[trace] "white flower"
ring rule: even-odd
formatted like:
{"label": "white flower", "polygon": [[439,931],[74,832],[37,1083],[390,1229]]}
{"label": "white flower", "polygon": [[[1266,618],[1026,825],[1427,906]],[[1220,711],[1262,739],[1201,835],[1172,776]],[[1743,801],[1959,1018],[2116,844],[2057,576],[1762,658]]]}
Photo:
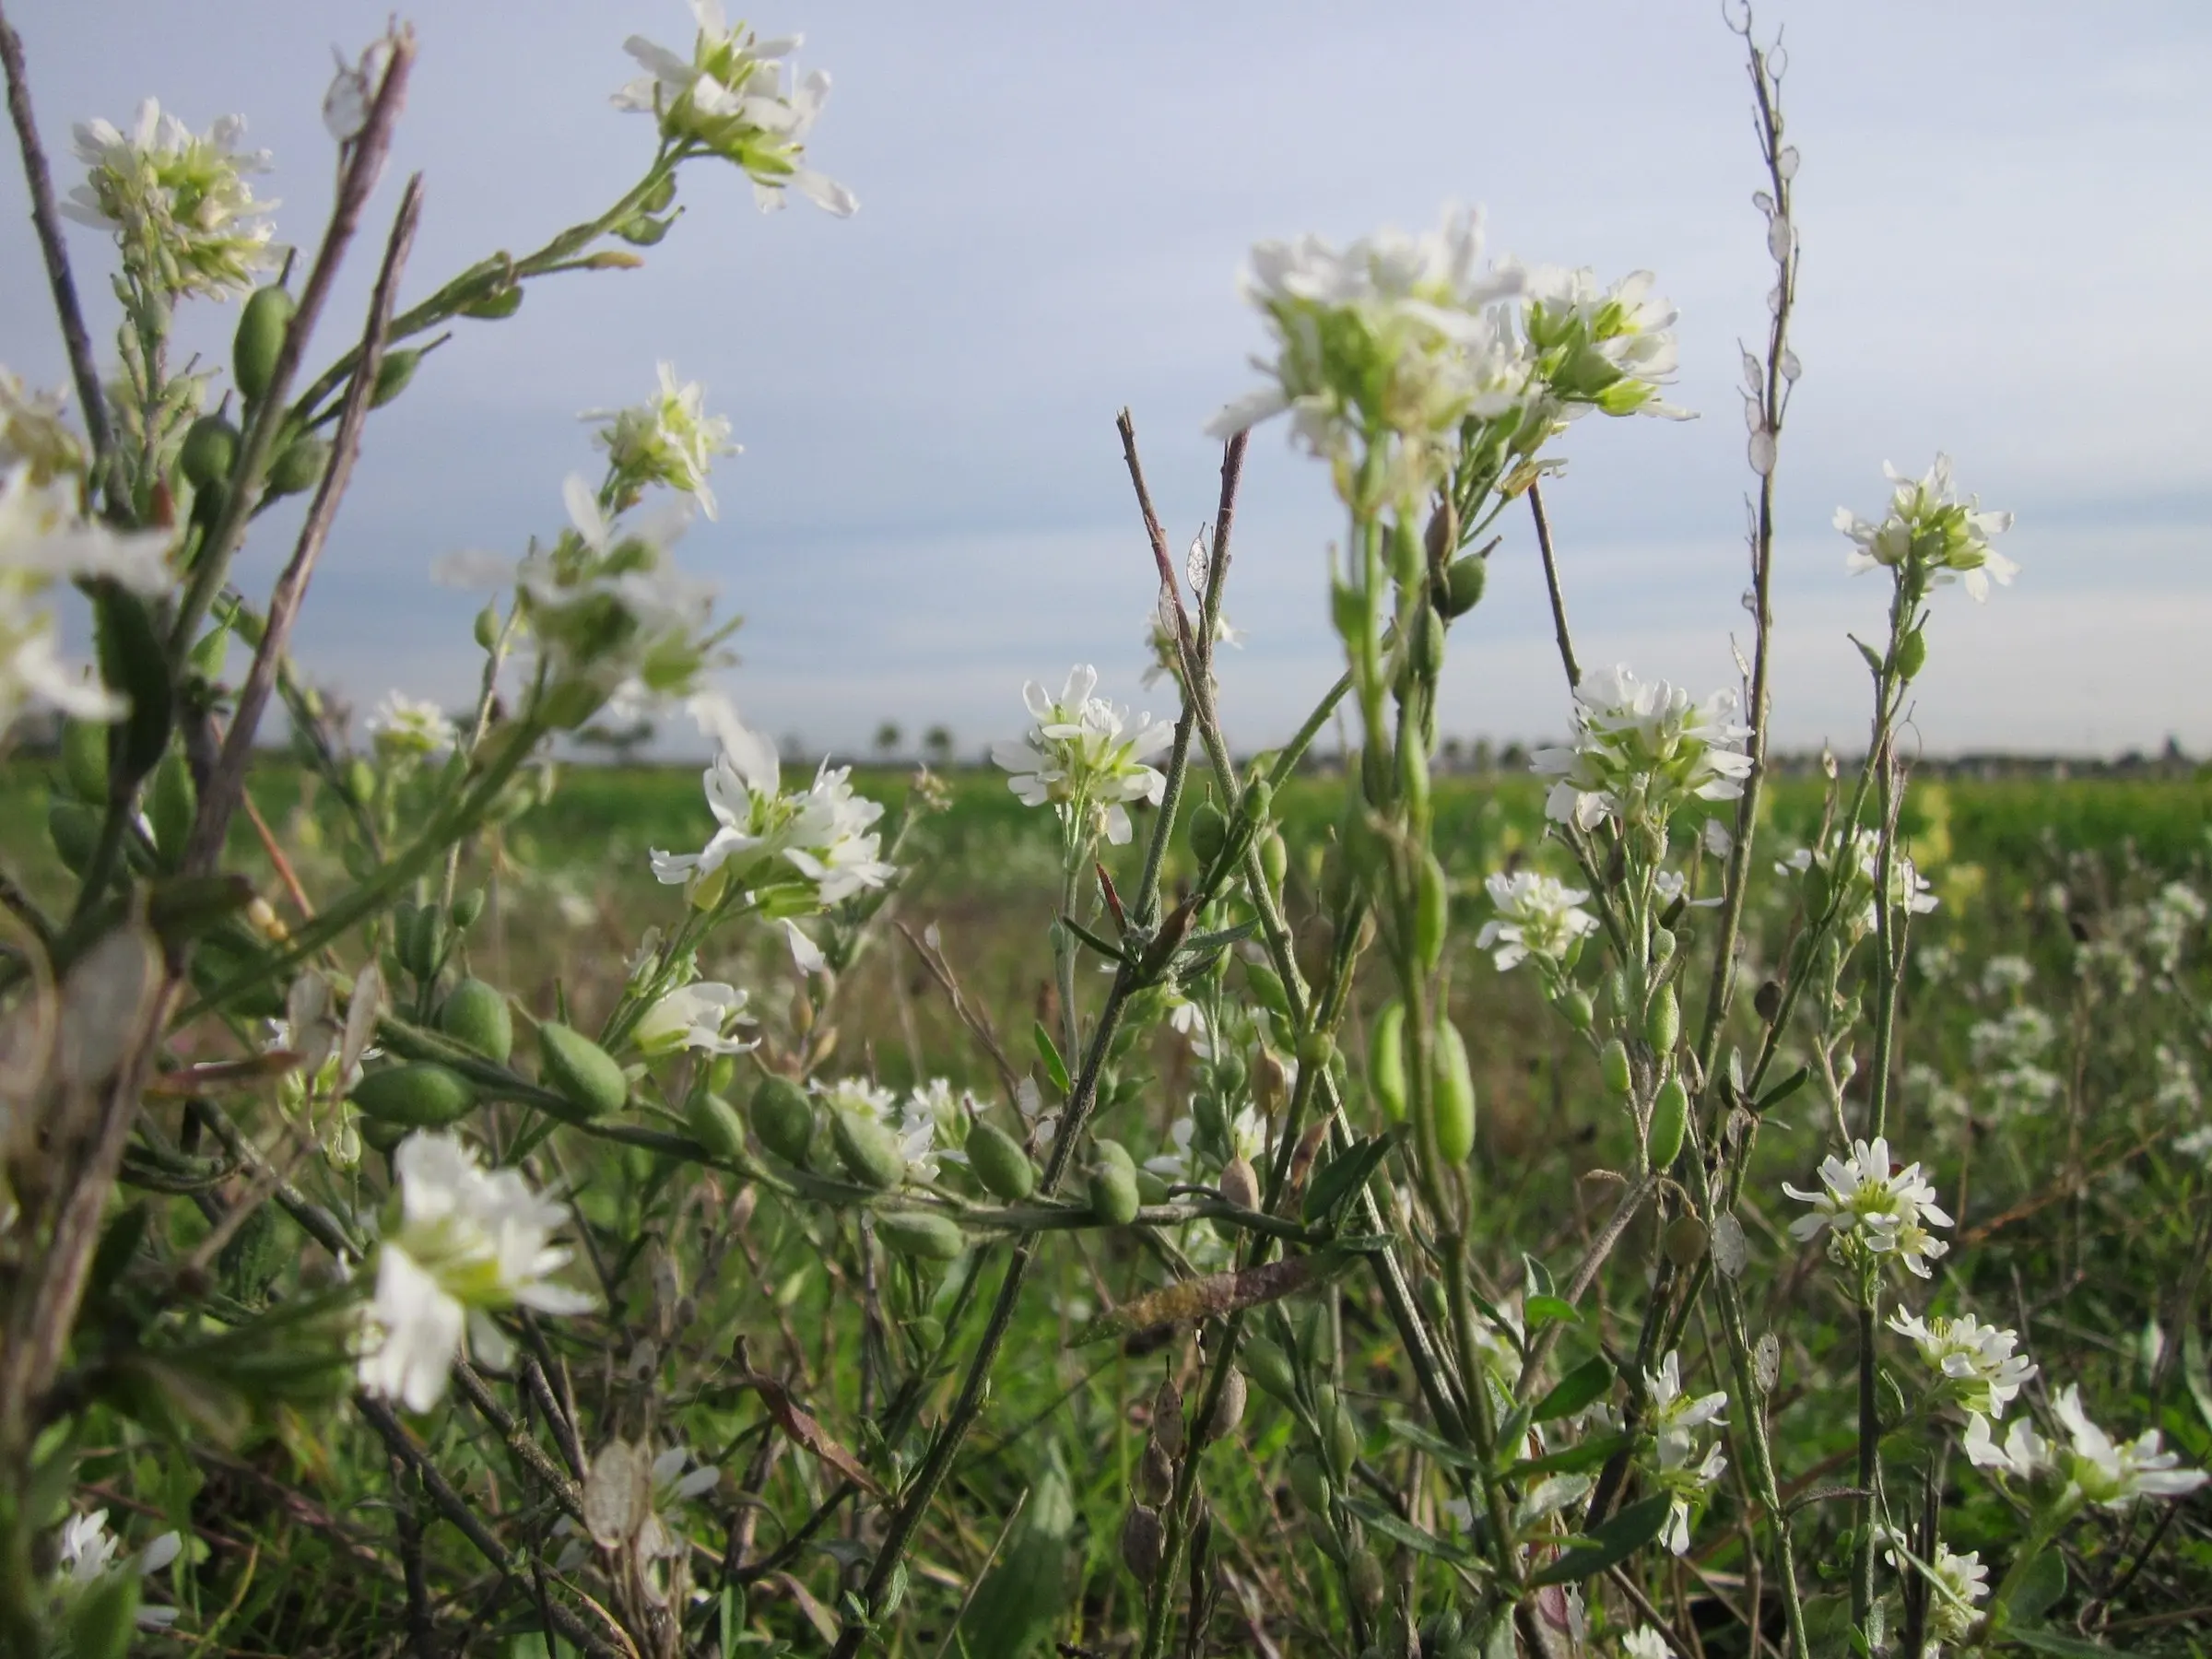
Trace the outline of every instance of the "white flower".
{"label": "white flower", "polygon": [[1830,1155],[1820,1164],[1821,1190],[1808,1193],[1784,1182],[1787,1196],[1814,1205],[1813,1211],[1792,1223],[1791,1235],[1803,1242],[1831,1231],[1830,1251],[1840,1258],[1867,1260],[1894,1255],[1914,1275],[1929,1277],[1927,1262],[1947,1253],[1948,1246],[1929,1235],[1926,1224],[1949,1227],[1951,1218],[1936,1205],[1936,1193],[1916,1162],[1893,1172],[1887,1138],[1877,1136],[1871,1142],[1854,1141],[1849,1159]]}
{"label": "white flower", "polygon": [[1609,818],[1626,822],[1648,816],[1662,823],[1680,800],[1691,796],[1711,800],[1737,799],[1752,762],[1740,747],[1750,728],[1734,723],[1735,693],[1724,689],[1698,705],[1687,690],[1663,682],[1640,683],[1624,665],[1587,675],[1575,693],[1573,745],[1536,751],[1531,771],[1559,778],[1547,798],[1547,817],[1589,830]]}
{"label": "white flower", "polygon": [[470,1347],[485,1364],[503,1369],[512,1347],[491,1314],[519,1305],[554,1315],[582,1312],[594,1305],[591,1298],[550,1277],[570,1262],[571,1252],[549,1243],[553,1232],[569,1218],[567,1207],[536,1195],[515,1169],[483,1170],[473,1149],[454,1135],[418,1131],[401,1143],[393,1159],[400,1197],[401,1225],[379,1248],[377,1281],[368,1317],[369,1347],[359,1361],[359,1382],[369,1393],[400,1399],[413,1411],[428,1411],[441,1398],[453,1362]]}
{"label": "white flower", "polygon": [[2088,1500],[2111,1511],[2124,1510],[2139,1498],[2180,1496],[2194,1492],[2212,1478],[2203,1471],[2179,1468],[2179,1454],[2162,1450],[2159,1431],[2147,1430],[2132,1441],[2118,1442],[2088,1418],[2080,1405],[2077,1385],[2068,1384],[2053,1398],[2053,1409],[2072,1442],[2065,1472]]}
{"label": "white flower", "polygon": [[1133,829],[1124,803],[1142,799],[1158,806],[1165,794],[1165,775],[1146,762],[1173,743],[1172,726],[1140,714],[1134,731],[1128,729],[1126,711],[1092,695],[1097,683],[1096,669],[1086,664],[1072,669],[1061,696],[1054,700],[1034,680],[1024,686],[1024,699],[1035,723],[1022,740],[994,745],[993,761],[1010,773],[1009,786],[1025,806],[1051,805],[1073,831],[1123,845],[1132,840]]}
{"label": "white flower", "polygon": [[[132,1571],[147,1578],[167,1569],[182,1552],[182,1538],[173,1529],[160,1535],[135,1555],[118,1560],[119,1541],[106,1528],[107,1510],[102,1509],[71,1516],[64,1525],[59,1546],[59,1564],[56,1577],[65,1595],[74,1597],[111,1572]],[[143,1629],[164,1630],[175,1622],[179,1611],[173,1607],[140,1606],[135,1620]]]}
{"label": "white flower", "polygon": [[[1944,1642],[1958,1643],[1971,1634],[1979,1618],[1975,1607],[1989,1594],[1988,1567],[1981,1562],[1978,1552],[1957,1554],[1937,1539],[1932,1560],[1925,1565],[1929,1581],[1924,1659],[1940,1659]],[[1910,1547],[1910,1540],[1892,1530],[1886,1550],[1891,1565],[1901,1568],[1906,1564],[1900,1551]]]}
{"label": "white flower", "polygon": [[27,464],[32,484],[45,486],[64,475],[82,472],[86,459],[83,443],[62,418],[67,402],[64,393],[44,393],[27,388],[21,378],[0,366],[0,473]]}
{"label": "white flower", "polygon": [[2212,1124],[2208,1124],[2176,1138],[2173,1150],[2182,1155],[2196,1159],[2212,1171]]}
{"label": "white flower", "polygon": [[2189,937],[2200,931],[2208,915],[2205,899],[2189,884],[2179,880],[2168,882],[2148,903],[2143,942],[2153,952],[2160,971],[2170,975],[2176,971]]}
{"label": "white flower", "polygon": [[2018,1338],[2013,1331],[1982,1323],[1970,1313],[1954,1318],[1938,1317],[1925,1321],[1900,1310],[1888,1319],[1888,1327],[1913,1341],[1924,1361],[1940,1374],[1946,1393],[1969,1413],[2002,1418],[2006,1408],[2038,1369],[2034,1362],[2018,1351]]}
{"label": "white flower", "polygon": [[278,204],[253,198],[246,176],[269,171],[268,152],[239,149],[246,123],[238,115],[220,117],[205,135],[197,135],[149,98],[141,103],[129,135],[97,118],[75,127],[76,152],[89,172],[61,210],[78,222],[116,233],[127,268],[171,291],[219,296],[250,288],[257,272],[272,263],[272,227],[263,217]]}
{"label": "white flower", "polygon": [[879,858],[880,836],[870,829],[882,815],[882,805],[853,793],[849,769],[822,766],[806,793],[784,794],[780,787],[780,762],[772,745],[732,721],[722,724],[724,748],[702,776],[706,800],[720,827],[696,855],[651,852],[653,873],[665,884],[692,883],[693,904],[706,909],[732,888],[752,894],[758,902],[788,901],[808,911],[830,907],[861,891],[883,887],[898,872]]}
{"label": "white flower", "polygon": [[1255,245],[1241,285],[1243,297],[1265,316],[1275,337],[1275,355],[1252,359],[1270,383],[1223,410],[1207,429],[1222,438],[1288,410],[1296,440],[1331,463],[1340,495],[1352,502],[1361,454],[1381,452],[1386,458],[1379,495],[1355,503],[1368,510],[1417,498],[1443,473],[1465,419],[1517,416],[1529,393],[1529,361],[1511,320],[1496,303],[1519,292],[1524,278],[1515,267],[1481,268],[1482,232],[1479,212],[1447,209],[1439,231],[1412,236],[1388,229],[1339,249],[1316,236]]}
{"label": "white flower", "polygon": [[787,185],[838,217],[849,217],[858,206],[853,192],[803,165],[805,140],[827,99],[830,77],[818,70],[787,91],[783,61],[802,43],[799,37],[765,41],[726,23],[719,0],[691,0],[698,30],[690,59],[634,35],[624,47],[649,73],[623,87],[613,99],[617,108],[656,114],[664,140],[720,156],[743,169],[754,182],[757,205],[765,212],[781,208]]}
{"label": "white flower", "polygon": [[1241,1157],[1256,1163],[1267,1148],[1267,1122],[1253,1105],[1246,1105],[1229,1122],[1227,1156],[1202,1158],[1194,1144],[1195,1120],[1187,1114],[1178,1118],[1170,1127],[1171,1149],[1145,1161],[1144,1169],[1167,1180],[1204,1183],[1230,1159]]}
{"label": "white flower", "polygon": [[1653,273],[1636,271],[1606,289],[1599,288],[1591,270],[1546,266],[1529,271],[1524,324],[1538,359],[1538,371],[1547,391],[1572,411],[1587,406],[1616,416],[1641,413],[1680,419],[1690,416],[1661,400],[1659,388],[1673,380],[1679,357],[1673,327],[1678,313],[1665,300],[1652,293]]}
{"label": "white flower", "polygon": [[2052,1448],[2026,1419],[2015,1419],[2002,1443],[1995,1440],[1989,1418],[1976,1414],[1971,1417],[1960,1446],[1973,1465],[1995,1470],[2025,1481],[2050,1466]]}
{"label": "white flower", "polygon": [[26,460],[0,475],[0,731],[5,731],[28,706],[40,703],[83,719],[117,720],[128,710],[124,698],[65,665],[57,652],[58,624],[48,597],[60,583],[105,577],[141,595],[164,592],[170,580],[165,556],[170,538],[168,532],[116,532],[84,518],[78,510],[76,481],[65,474],[37,482],[35,465]]}
{"label": "white flower", "polygon": [[[1840,846],[1822,860],[1832,877],[1837,869],[1843,869],[1849,888],[1842,908],[1859,937],[1877,930],[1881,908],[1877,897],[1879,883],[1880,835],[1873,827],[1861,825],[1845,831]],[[1914,914],[1926,914],[1936,909],[1939,901],[1905,851],[1892,843],[1888,899],[1892,907]],[[1801,877],[1811,867],[1814,851],[1802,847],[1775,865],[1777,875]]]}
{"label": "white flower", "polygon": [[1894,486],[1888,514],[1878,524],[1871,523],[1839,506],[1833,524],[1855,544],[1845,569],[1853,573],[1881,565],[1938,585],[1960,579],[1976,602],[1986,600],[1991,578],[2008,585],[2019,568],[1990,547],[1990,538],[2010,527],[2011,512],[1980,511],[1977,497],[1961,503],[1955,496],[1949,457],[1939,453],[1929,473],[1917,481],[1906,477],[1886,464],[1885,472]]}
{"label": "white flower", "polygon": [[1622,1638],[1621,1652],[1625,1659],[1671,1659],[1673,1651],[1663,1635],[1655,1629],[1646,1626],[1629,1632]]}
{"label": "white flower", "polygon": [[720,982],[699,982],[666,993],[639,1021],[632,1035],[637,1047],[647,1055],[661,1055],[686,1049],[718,1054],[746,1053],[757,1044],[726,1037],[723,1033],[734,1022],[744,1022],[748,993]]}
{"label": "white flower", "polygon": [[[1140,683],[1148,689],[1166,678],[1181,684],[1180,641],[1171,611],[1180,602],[1164,591],[1147,623],[1146,644],[1148,664],[1140,677]],[[1225,644],[1241,650],[1246,636],[1242,630],[1232,626],[1225,614],[1217,614],[1212,639],[1217,647]]]}
{"label": "white flower", "polygon": [[388,693],[365,723],[380,753],[389,759],[423,759],[451,751],[459,741],[455,725],[434,702],[412,699],[395,689]]}
{"label": "white flower", "polygon": [[1694,1397],[1685,1394],[1680,1378],[1679,1353],[1669,1351],[1657,1372],[1644,1372],[1646,1394],[1645,1426],[1654,1437],[1654,1480],[1674,1498],[1661,1540],[1673,1554],[1686,1554],[1691,1540],[1691,1516],[1701,1496],[1727,1468],[1726,1459],[1717,1442],[1702,1447],[1698,1430],[1709,1425],[1723,1427],[1728,1398],[1724,1391]]}
{"label": "white flower", "polygon": [[678,383],[670,362],[658,363],[659,394],[640,406],[586,411],[579,418],[604,421],[594,441],[607,451],[615,499],[623,505],[634,504],[646,486],[659,484],[690,495],[709,519],[716,518],[716,502],[706,479],[715,456],[741,453],[741,447],[728,441],[732,426],[726,418],[704,414],[704,389],[699,382]]}
{"label": "white flower", "polygon": [[1510,875],[1500,871],[1487,877],[1486,888],[1500,914],[1483,924],[1476,942],[1478,948],[1492,950],[1495,967],[1505,971],[1532,956],[1550,972],[1566,966],[1581,939],[1597,929],[1596,919],[1578,907],[1590,897],[1586,890],[1568,888],[1550,876],[1524,869]]}

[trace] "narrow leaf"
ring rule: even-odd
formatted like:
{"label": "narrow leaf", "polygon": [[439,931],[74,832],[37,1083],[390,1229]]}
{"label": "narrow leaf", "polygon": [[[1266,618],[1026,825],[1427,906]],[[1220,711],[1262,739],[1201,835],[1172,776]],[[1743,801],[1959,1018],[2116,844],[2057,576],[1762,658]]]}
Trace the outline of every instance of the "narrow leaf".
{"label": "narrow leaf", "polygon": [[1588,1544],[1572,1548],[1530,1578],[1531,1587],[1572,1583],[1599,1574],[1654,1540],[1666,1524],[1673,1500],[1662,1493],[1624,1509],[1592,1534]]}
{"label": "narrow leaf", "polygon": [[1614,1379],[1613,1368],[1603,1356],[1595,1356],[1570,1372],[1536,1402],[1535,1421],[1546,1422],[1578,1413],[1607,1392]]}
{"label": "narrow leaf", "polygon": [[1064,1098],[1072,1092],[1068,1073],[1055,1043],[1041,1020],[1033,1021],[1032,1036],[1038,1055],[1045,1066],[1049,1077]]}

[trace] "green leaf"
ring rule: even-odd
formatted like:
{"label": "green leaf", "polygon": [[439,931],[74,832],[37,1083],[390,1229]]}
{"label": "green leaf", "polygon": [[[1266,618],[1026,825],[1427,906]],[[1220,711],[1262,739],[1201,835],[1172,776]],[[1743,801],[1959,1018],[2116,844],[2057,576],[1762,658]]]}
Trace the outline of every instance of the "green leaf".
{"label": "green leaf", "polygon": [[112,581],[97,583],[93,594],[96,641],[102,680],[129,698],[130,711],[122,724],[110,730],[111,762],[119,760],[124,782],[134,785],[154,768],[167,746],[172,722],[173,697],[169,661],[159,631],[145,602]]}
{"label": "green leaf", "polygon": [[1572,1583],[1599,1574],[1654,1540],[1666,1524],[1673,1500],[1662,1493],[1625,1508],[1590,1535],[1590,1542],[1573,1548],[1535,1574],[1528,1581],[1532,1587]]}
{"label": "green leaf", "polygon": [[1023,1515],[997,1560],[982,1579],[959,1626],[959,1638],[971,1659],[1024,1659],[1041,1651],[1045,1635],[1065,1603],[1069,1546],[1077,1513],[1067,1477],[1055,1456],[1038,1476]]}
{"label": "green leaf", "polygon": [[1063,915],[1060,923],[1085,944],[1109,959],[1117,962],[1128,962],[1131,959],[1125,949],[1108,941],[1073,918]]}
{"label": "green leaf", "polygon": [[1761,1114],[1788,1099],[1803,1087],[1809,1076],[1808,1067],[1801,1065],[1765,1094],[1752,1107],[1753,1114]]}
{"label": "green leaf", "polygon": [[2206,1428],[2212,1428],[2212,1374],[2208,1374],[2206,1352],[2201,1335],[2194,1322],[2191,1320],[2184,1330],[2183,1371],[2186,1387]]}
{"label": "green leaf", "polygon": [[1615,1374],[1611,1365],[1602,1355],[1594,1357],[1567,1374],[1536,1403],[1534,1420],[1544,1423],[1577,1413],[1606,1394],[1611,1386]]}
{"label": "green leaf", "polygon": [[1454,1446],[1425,1427],[1401,1418],[1386,1419],[1385,1429],[1390,1435],[1447,1466],[1471,1472],[1481,1468],[1480,1461],[1464,1449]]}
{"label": "green leaf", "polygon": [[2027,1564],[2006,1604],[2013,1620],[2032,1620],[2041,1617],[2065,1594],[2068,1573],[2062,1553],[2054,1547],[2046,1547]]}
{"label": "green leaf", "polygon": [[1524,1254],[1524,1259],[1526,1287],[1533,1297],[1556,1297],[1556,1287],[1548,1270],[1541,1261],[1532,1255]]}
{"label": "green leaf", "polygon": [[1041,1020],[1033,1021],[1033,1040],[1038,1055],[1045,1066],[1048,1076],[1064,1098],[1072,1092],[1068,1073],[1054,1041]]}
{"label": "green leaf", "polygon": [[1359,1141],[1332,1160],[1313,1177],[1301,1206],[1301,1218],[1311,1226],[1329,1218],[1363,1187],[1371,1174],[1388,1154],[1394,1142],[1385,1135]]}
{"label": "green leaf", "polygon": [[2112,1654],[2119,1651],[2100,1643],[2038,1626],[2008,1627],[2005,1633],[2006,1640],[2033,1651],[2064,1656],[2081,1656]]}
{"label": "green leaf", "polygon": [[1374,1500],[1363,1496],[1353,1496],[1347,1500],[1347,1506],[1358,1514],[1368,1528],[1418,1553],[1436,1559],[1465,1562],[1467,1559],[1463,1551],[1447,1541],[1409,1524]]}
{"label": "green leaf", "polygon": [[1527,1297],[1524,1305],[1524,1320],[1526,1329],[1533,1331],[1554,1323],[1580,1323],[1581,1315],[1572,1304],[1555,1295],[1538,1294]]}
{"label": "green leaf", "polygon": [[1600,1465],[1617,1453],[1630,1450],[1637,1441],[1634,1435],[1623,1433],[1596,1438],[1547,1455],[1516,1463],[1506,1469],[1500,1477],[1510,1481],[1553,1474],[1583,1472]]}

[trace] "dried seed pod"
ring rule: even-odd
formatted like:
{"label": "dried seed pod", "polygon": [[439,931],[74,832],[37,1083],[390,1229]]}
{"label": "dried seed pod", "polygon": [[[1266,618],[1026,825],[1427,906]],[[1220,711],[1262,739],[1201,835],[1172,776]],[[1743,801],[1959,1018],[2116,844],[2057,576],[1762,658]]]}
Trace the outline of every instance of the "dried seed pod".
{"label": "dried seed pod", "polygon": [[1133,1504],[1127,1513],[1120,1539],[1123,1560],[1133,1575],[1143,1583],[1149,1583],[1159,1570],[1163,1546],[1163,1531],[1157,1510],[1143,1504]]}
{"label": "dried seed pod", "polygon": [[1241,1209],[1255,1209],[1261,1198],[1256,1172],[1249,1160],[1241,1155],[1230,1159],[1222,1171],[1218,1188],[1226,1202]]}
{"label": "dried seed pod", "polygon": [[1180,1390],[1171,1376],[1163,1378],[1152,1403],[1152,1431],[1154,1439],[1171,1458],[1180,1457],[1184,1450],[1185,1439],[1182,1401]]}
{"label": "dried seed pod", "polygon": [[1234,1433],[1240,1425],[1247,1404],[1248,1387],[1243,1373],[1232,1367],[1228,1372],[1214,1412],[1208,1421],[1204,1438],[1208,1442],[1225,1438]]}
{"label": "dried seed pod", "polygon": [[1156,1439],[1148,1439],[1139,1463],[1134,1486],[1135,1492],[1144,1502],[1156,1505],[1165,1500],[1172,1489],[1174,1466],[1172,1461]]}

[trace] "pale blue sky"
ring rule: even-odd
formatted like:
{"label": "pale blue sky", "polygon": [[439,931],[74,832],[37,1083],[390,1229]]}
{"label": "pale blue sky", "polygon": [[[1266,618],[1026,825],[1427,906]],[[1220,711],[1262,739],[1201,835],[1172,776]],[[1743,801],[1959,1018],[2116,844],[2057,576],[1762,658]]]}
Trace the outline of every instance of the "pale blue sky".
{"label": "pale blue sky", "polygon": [[[968,751],[1020,725],[1019,682],[1095,660],[1107,691],[1135,703],[1151,580],[1112,426],[1132,406],[1160,505],[1182,541],[1211,506],[1218,455],[1200,425],[1251,381],[1259,328],[1234,294],[1244,250],[1263,237],[1429,225],[1452,198],[1487,206],[1492,251],[1618,274],[1644,265],[1682,310],[1684,425],[1585,421],[1564,443],[1573,466],[1549,492],[1582,655],[1707,688],[1730,680],[1745,483],[1735,342],[1761,328],[1767,274],[1741,53],[1712,6],[1683,0],[1524,5],[1129,4],[1112,8],[791,0],[759,24],[808,35],[801,63],[835,77],[810,159],[861,196],[849,223],[803,205],[764,218],[730,169],[689,172],[684,218],[642,271],[545,284],[512,322],[470,324],[377,422],[302,629],[308,653],[364,702],[391,686],[459,700],[474,682],[467,600],[429,584],[430,560],[460,547],[513,548],[560,523],[559,480],[591,458],[574,412],[642,396],[660,357],[705,384],[747,449],[717,475],[724,515],[681,545],[747,620],[728,688],[754,724],[851,747],[884,719],[951,724]],[[2019,582],[1977,608],[1957,589],[1941,594],[1917,724],[1930,750],[2212,746],[2212,475],[2197,391],[2212,375],[2202,296],[2212,284],[2212,11],[2199,5],[1800,3],[1763,7],[1787,31],[1791,137],[1801,147],[1802,382],[1782,461],[1781,741],[1857,743],[1866,696],[1845,631],[1878,629],[1882,592],[1844,576],[1833,507],[1877,508],[1885,458],[1919,472],[1940,446],[1987,505],[2014,508]],[[679,0],[420,1],[421,60],[382,217],[407,168],[429,174],[411,293],[493,248],[524,249],[617,196],[651,153],[649,125],[608,108],[632,31],[685,47],[690,15]],[[334,42],[357,48],[382,26],[388,1],[15,0],[47,141],[66,174],[68,123],[157,95],[196,127],[236,110],[276,154],[280,236],[312,242],[328,202],[333,154],[317,115]],[[1271,427],[1254,437],[1229,609],[1252,641],[1225,662],[1226,709],[1241,746],[1279,738],[1336,669],[1324,618],[1324,546],[1338,527],[1319,473]],[[1455,637],[1445,729],[1506,739],[1562,730],[1565,706],[1524,518],[1513,518],[1484,606]],[[0,362],[51,382],[62,378],[14,165],[0,171]],[[358,326],[368,260],[338,304],[320,358]],[[100,270],[101,238],[75,229],[79,272]],[[112,303],[88,282],[105,339]]]}

